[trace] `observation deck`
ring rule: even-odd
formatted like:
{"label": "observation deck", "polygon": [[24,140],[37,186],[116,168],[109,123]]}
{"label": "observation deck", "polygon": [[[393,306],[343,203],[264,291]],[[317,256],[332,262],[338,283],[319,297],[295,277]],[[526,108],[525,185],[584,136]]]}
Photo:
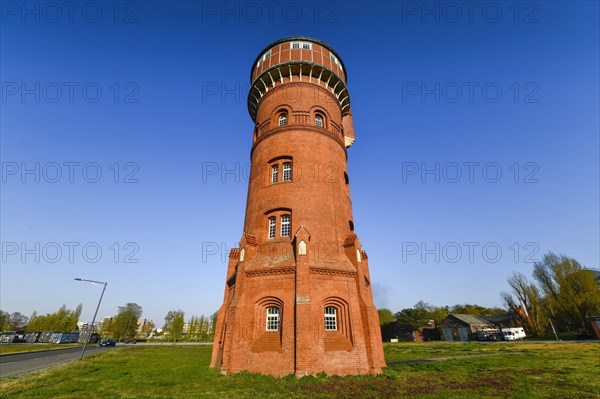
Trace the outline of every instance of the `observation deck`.
{"label": "observation deck", "polygon": [[280,39],[267,46],[254,61],[250,78],[252,82],[248,97],[248,109],[252,120],[256,123],[256,114],[260,100],[268,91],[280,85],[290,82],[304,82],[316,84],[331,92],[338,100],[343,116],[350,114],[350,97],[346,86],[347,78],[344,64],[340,57],[330,46],[323,42],[315,39],[300,36]]}

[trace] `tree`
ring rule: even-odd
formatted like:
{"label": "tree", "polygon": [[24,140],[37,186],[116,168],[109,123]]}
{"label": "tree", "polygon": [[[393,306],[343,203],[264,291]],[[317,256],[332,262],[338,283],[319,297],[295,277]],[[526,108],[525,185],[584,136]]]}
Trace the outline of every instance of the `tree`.
{"label": "tree", "polygon": [[189,321],[188,323],[188,327],[186,335],[186,339],[189,340],[196,339],[197,341],[198,335],[198,319],[196,316],[192,316]]}
{"label": "tree", "polygon": [[218,311],[215,311],[210,317],[210,329],[207,334],[207,340],[211,340],[210,341],[214,340],[214,336],[216,329],[217,319],[218,315]]}
{"label": "tree", "polygon": [[3,319],[2,322],[3,325],[0,331],[21,331],[25,330],[26,326],[27,326],[28,318],[19,312],[14,312],[11,314],[5,313],[7,312],[2,312],[1,318]]}
{"label": "tree", "polygon": [[405,308],[395,314],[395,318],[400,325],[408,327],[412,330],[416,330],[427,325],[430,319],[429,317],[429,313],[426,309],[422,308]]}
{"label": "tree", "polygon": [[8,326],[9,316],[9,314],[8,313],[1,310],[0,311],[0,332],[2,331],[6,331]]}
{"label": "tree", "polygon": [[138,319],[143,315],[142,307],[135,303],[128,303],[124,306],[118,306],[118,314],[113,319],[111,325],[111,332],[113,337],[119,341],[125,341],[128,339],[134,338],[137,332],[138,326]]}
{"label": "tree", "polygon": [[66,307],[66,305],[62,305],[56,312],[40,316],[38,316],[36,312],[33,313],[27,325],[26,331],[35,331],[64,332],[71,332],[76,331],[79,319],[82,310],[82,306],[80,303],[75,310],[71,310]]}
{"label": "tree", "polygon": [[450,312],[449,308],[447,307],[436,306],[429,314],[430,319],[433,319],[435,322],[435,326],[439,326],[442,321],[443,320],[447,317]]}
{"label": "tree", "polygon": [[565,256],[549,253],[543,256],[542,261],[534,264],[533,275],[545,297],[545,304],[547,313],[562,329],[571,330],[587,329],[590,333],[586,318],[600,314],[600,291],[597,282],[592,273],[586,270],[574,259]]}
{"label": "tree", "polygon": [[390,338],[398,338],[404,340],[415,340],[415,330],[419,330],[429,325],[431,320],[435,317],[441,317],[440,309],[442,309],[447,312],[446,308],[439,308],[420,300],[411,308],[402,309],[394,315],[395,321],[387,324],[382,327],[382,337],[386,340]]}
{"label": "tree", "polygon": [[530,334],[539,336],[543,334],[548,324],[548,319],[544,307],[543,298],[537,286],[529,281],[522,273],[515,272],[506,280],[512,289],[512,294],[503,292],[501,296],[506,306],[516,314],[520,314],[520,308],[524,310],[525,316],[523,320],[526,329]]}
{"label": "tree", "polygon": [[109,338],[113,336],[113,319],[111,316],[110,318],[106,318],[99,323],[99,333],[102,338]]}
{"label": "tree", "polygon": [[399,325],[390,309],[385,308],[378,310],[380,323],[381,335],[383,341],[389,341],[393,338],[397,338],[399,334]]}
{"label": "tree", "polygon": [[386,308],[384,308],[378,310],[379,318],[380,322],[380,326],[384,326],[384,325],[392,322],[395,321],[394,315],[393,314],[391,310]]}
{"label": "tree", "polygon": [[198,322],[199,324],[199,337],[200,341],[204,342],[208,341],[208,334],[209,324],[207,318],[203,315],[201,315]]}
{"label": "tree", "polygon": [[543,256],[542,261],[534,263],[533,277],[537,285],[527,280],[525,276],[519,273],[515,273],[507,280],[512,289],[512,293],[502,292],[501,296],[507,306],[517,313],[524,313],[524,320],[526,325],[534,335],[542,335],[551,319],[558,331],[578,331],[585,330],[592,335],[586,318],[600,314],[600,289],[594,276],[589,270],[585,270],[575,259],[549,252]]}
{"label": "tree", "polygon": [[489,308],[482,306],[474,304],[457,304],[450,308],[450,313],[465,314],[469,314],[479,316],[488,315],[501,314],[506,313],[506,310],[498,307]]}
{"label": "tree", "polygon": [[430,320],[434,320],[437,325],[448,315],[449,311],[447,307],[437,307],[421,300],[415,304],[413,308],[402,309],[402,310],[394,315],[396,319],[401,325],[408,326],[414,330],[421,328],[429,324]]}
{"label": "tree", "polygon": [[185,322],[184,319],[184,312],[181,310],[170,310],[165,317],[165,324],[163,328],[170,336],[174,341],[181,340],[182,335]]}
{"label": "tree", "polygon": [[154,331],[156,327],[155,323],[149,320],[147,320],[143,326],[140,334],[141,338],[146,338]]}

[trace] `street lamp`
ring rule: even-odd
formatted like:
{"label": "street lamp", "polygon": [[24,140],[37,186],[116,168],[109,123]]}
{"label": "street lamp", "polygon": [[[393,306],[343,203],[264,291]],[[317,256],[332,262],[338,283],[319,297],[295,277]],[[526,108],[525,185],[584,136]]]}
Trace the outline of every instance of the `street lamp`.
{"label": "street lamp", "polygon": [[87,340],[86,338],[84,341],[84,345],[81,354],[80,360],[82,360],[84,356],[87,343],[91,337],[92,331],[93,333],[93,328],[99,308],[107,285],[107,282],[103,282],[79,278],[75,278],[76,281],[87,282],[89,282],[95,284],[103,284],[103,287],[101,295],[96,309],[93,318],[91,328],[90,335]]}

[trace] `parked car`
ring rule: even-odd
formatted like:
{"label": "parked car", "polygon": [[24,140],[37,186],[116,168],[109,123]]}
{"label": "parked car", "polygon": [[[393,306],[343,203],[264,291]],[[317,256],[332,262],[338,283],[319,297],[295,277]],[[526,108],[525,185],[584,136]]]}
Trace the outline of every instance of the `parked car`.
{"label": "parked car", "polygon": [[476,332],[476,339],[479,341],[495,341],[502,340],[502,335],[499,330],[493,329],[485,329]]}
{"label": "parked car", "polygon": [[97,345],[101,347],[105,347],[104,346],[108,347],[112,347],[116,346],[116,341],[113,339],[104,339],[106,340],[99,341]]}

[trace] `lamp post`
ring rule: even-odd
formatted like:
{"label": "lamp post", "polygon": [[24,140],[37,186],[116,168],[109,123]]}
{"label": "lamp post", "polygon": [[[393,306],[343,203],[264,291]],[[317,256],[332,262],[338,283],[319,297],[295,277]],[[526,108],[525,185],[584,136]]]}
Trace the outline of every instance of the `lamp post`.
{"label": "lamp post", "polygon": [[90,336],[86,339],[84,341],[84,345],[81,354],[80,360],[82,360],[84,356],[87,343],[91,337],[92,331],[93,333],[93,328],[99,308],[107,285],[107,282],[103,282],[79,278],[75,278],[76,281],[87,282],[89,282],[95,284],[103,284],[103,289],[94,314],[91,326]]}

